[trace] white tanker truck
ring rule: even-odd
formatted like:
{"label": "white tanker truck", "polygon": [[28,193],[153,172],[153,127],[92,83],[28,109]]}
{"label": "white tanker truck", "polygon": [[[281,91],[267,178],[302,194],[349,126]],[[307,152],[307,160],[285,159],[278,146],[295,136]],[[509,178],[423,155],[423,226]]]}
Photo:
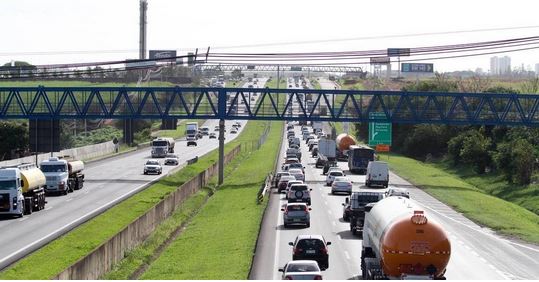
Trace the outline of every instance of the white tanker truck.
{"label": "white tanker truck", "polygon": [[361,257],[361,266],[363,279],[445,279],[444,275],[450,258],[451,250],[451,245],[448,237],[441,226],[425,214],[423,209],[412,200],[402,197],[393,196],[384,199],[373,205],[370,211],[366,210]]}
{"label": "white tanker truck", "polygon": [[61,159],[57,157],[52,157],[40,163],[40,170],[45,174],[46,180],[46,193],[57,193],[66,194],[83,188],[84,176],[83,169],[84,171],[84,163],[79,160],[71,160]]}
{"label": "white tanker truck", "polygon": [[30,214],[34,211],[38,211],[44,209],[46,204],[44,187],[46,183],[44,174],[33,164],[20,164],[20,165],[4,167],[0,168],[0,214],[7,215],[13,215],[22,217],[25,214]]}

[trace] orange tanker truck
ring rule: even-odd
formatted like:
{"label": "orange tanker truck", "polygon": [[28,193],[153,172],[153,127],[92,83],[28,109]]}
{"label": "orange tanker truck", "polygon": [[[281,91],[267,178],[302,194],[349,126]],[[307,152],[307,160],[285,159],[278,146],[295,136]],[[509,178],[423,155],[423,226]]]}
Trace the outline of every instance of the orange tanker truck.
{"label": "orange tanker truck", "polygon": [[346,153],[349,149],[350,146],[353,145],[357,144],[357,142],[354,137],[345,133],[342,133],[337,136],[336,140],[337,152],[336,156],[337,160],[340,160],[347,161],[348,157]]}
{"label": "orange tanker truck", "polygon": [[366,212],[363,233],[363,243],[361,257],[362,274],[364,279],[445,279],[444,275],[450,258],[451,245],[447,235],[440,225],[425,214],[423,209],[412,200],[401,197],[388,197],[376,203],[370,211]]}

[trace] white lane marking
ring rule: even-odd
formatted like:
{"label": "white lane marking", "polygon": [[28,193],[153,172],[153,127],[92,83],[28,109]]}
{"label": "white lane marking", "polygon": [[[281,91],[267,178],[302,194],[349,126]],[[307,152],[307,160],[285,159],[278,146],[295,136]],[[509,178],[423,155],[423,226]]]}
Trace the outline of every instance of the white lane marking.
{"label": "white lane marking", "polygon": [[326,212],[331,215],[333,213],[331,212],[333,211],[329,210]]}
{"label": "white lane marking", "polygon": [[328,205],[328,202],[326,201],[323,202],[325,203],[323,204]]}
{"label": "white lane marking", "polygon": [[52,209],[53,207],[54,206],[49,206],[44,209],[45,211],[48,210]]}
{"label": "white lane marking", "polygon": [[332,221],[332,225],[335,226],[336,226],[336,222],[334,221]]}
{"label": "white lane marking", "polygon": [[[90,214],[98,211],[103,208],[108,206],[122,198],[130,194],[135,194],[141,192],[137,190],[150,183],[146,183],[113,200],[112,200],[101,206],[82,216],[81,216],[74,220],[66,224],[52,232],[37,240],[33,242],[28,244],[24,247],[20,249],[1,259],[0,258],[0,263],[4,262],[24,251],[33,247],[41,242],[46,240],[56,234],[62,232],[62,230],[76,223],[84,218]],[[44,209],[49,210],[53,208],[50,206]]]}
{"label": "white lane marking", "polygon": [[91,192],[88,190],[83,193],[85,194],[89,194]]}
{"label": "white lane marking", "polygon": [[423,205],[426,208],[439,215],[466,227],[475,231],[482,234],[492,238],[506,243],[524,248],[529,250],[534,251],[539,253],[539,249],[538,249],[514,242],[504,239],[501,238],[497,236],[484,231],[478,229],[472,226],[465,224],[460,221],[445,215],[444,214],[439,212],[434,209],[430,208],[429,206]]}
{"label": "white lane marking", "polygon": [[73,200],[73,198],[70,198],[66,199],[66,202],[69,202]]}
{"label": "white lane marking", "polygon": [[28,217],[24,217],[18,220],[20,222],[28,219]]}
{"label": "white lane marking", "polygon": [[351,258],[348,252],[346,251],[344,251],[344,254],[347,260],[350,260]]}

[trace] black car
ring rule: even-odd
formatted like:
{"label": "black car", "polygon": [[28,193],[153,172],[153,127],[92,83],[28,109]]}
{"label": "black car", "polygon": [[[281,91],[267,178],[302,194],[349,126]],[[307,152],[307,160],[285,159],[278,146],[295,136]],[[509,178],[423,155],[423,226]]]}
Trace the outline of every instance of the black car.
{"label": "black car", "polygon": [[311,152],[311,156],[313,157],[317,157],[318,155],[318,146],[313,146],[313,148]]}
{"label": "black car", "polygon": [[331,242],[326,242],[323,236],[319,235],[297,235],[295,242],[289,242],[289,246],[293,246],[293,260],[316,260],[321,270],[326,270],[329,266],[329,255],[328,251],[327,246],[331,245]]}

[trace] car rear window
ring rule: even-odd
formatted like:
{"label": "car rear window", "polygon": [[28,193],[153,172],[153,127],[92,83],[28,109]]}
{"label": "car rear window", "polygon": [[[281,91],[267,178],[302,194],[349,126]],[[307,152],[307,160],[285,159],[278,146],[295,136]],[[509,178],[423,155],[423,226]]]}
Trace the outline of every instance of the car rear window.
{"label": "car rear window", "polygon": [[335,172],[330,172],[330,175],[333,176],[343,176],[343,173],[342,172],[334,171]]}
{"label": "car rear window", "polygon": [[319,239],[303,239],[298,242],[297,247],[303,249],[308,249],[306,248],[312,249],[312,248],[316,249],[320,249],[324,248],[324,243]]}
{"label": "car rear window", "polygon": [[306,210],[306,206],[304,205],[289,205],[288,207],[287,205],[287,210],[290,211],[304,211]]}
{"label": "car rear window", "polygon": [[303,185],[295,185],[291,186],[291,189],[295,191],[304,191],[308,190],[308,187]]}
{"label": "car rear window", "polygon": [[319,271],[319,270],[317,266],[313,264],[292,264],[288,266],[287,272],[314,272]]}

